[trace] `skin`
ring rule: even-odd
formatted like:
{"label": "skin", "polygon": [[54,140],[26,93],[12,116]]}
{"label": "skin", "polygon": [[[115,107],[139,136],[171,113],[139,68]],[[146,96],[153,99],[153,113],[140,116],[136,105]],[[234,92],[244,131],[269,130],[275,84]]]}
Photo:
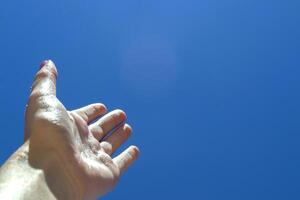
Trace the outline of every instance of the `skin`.
{"label": "skin", "polygon": [[52,61],[46,61],[37,73],[34,81],[26,110],[25,125],[25,142],[6,162],[0,169],[0,199],[62,199],[66,200],[71,199],[94,199],[105,194],[113,189],[120,177],[127,169],[138,157],[139,151],[137,147],[131,146],[113,159],[112,154],[123,144],[130,135],[132,131],[131,127],[125,123],[126,119],[126,114],[121,110],[117,110],[107,113],[107,109],[103,104],[99,103],[92,104],[76,110],[68,111],[56,96],[56,87],[57,69]]}

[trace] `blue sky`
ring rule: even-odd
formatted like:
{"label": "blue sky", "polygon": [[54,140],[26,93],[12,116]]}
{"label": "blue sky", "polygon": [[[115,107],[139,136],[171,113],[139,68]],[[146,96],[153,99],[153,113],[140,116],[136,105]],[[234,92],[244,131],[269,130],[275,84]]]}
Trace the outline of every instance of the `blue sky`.
{"label": "blue sky", "polygon": [[33,76],[42,60],[50,58],[55,62],[59,70],[58,97],[70,110],[94,102],[104,102],[109,109],[124,108],[135,132],[124,148],[130,144],[137,144],[141,150],[140,160],[128,171],[114,191],[104,199],[200,199],[207,200],[300,199],[300,125],[300,55],[300,1],[266,0],[200,0],[189,0],[142,1],[134,0],[110,1],[97,0],[85,1],[81,0],[23,1],[10,0],[0,2],[0,47],[1,67],[0,78],[1,130],[0,163],[4,162],[8,157],[23,141],[24,111]]}

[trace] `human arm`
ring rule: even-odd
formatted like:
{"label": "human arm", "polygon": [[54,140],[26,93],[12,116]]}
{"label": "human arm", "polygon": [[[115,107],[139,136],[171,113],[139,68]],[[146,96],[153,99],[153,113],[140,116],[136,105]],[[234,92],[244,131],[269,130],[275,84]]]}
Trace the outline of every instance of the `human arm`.
{"label": "human arm", "polygon": [[[0,198],[2,194],[10,195],[10,188],[15,186],[24,182],[30,184],[30,189],[23,187],[19,187],[20,198],[11,198],[14,199],[21,199],[27,195],[31,197],[38,192],[48,196],[49,198],[62,199],[94,199],[99,196],[103,195],[112,189],[121,175],[133,161],[137,158],[139,151],[137,147],[131,146],[119,155],[114,158],[110,157],[116,150],[129,136],[131,132],[131,127],[127,124],[125,124],[126,116],[124,112],[120,110],[113,111],[106,114],[106,108],[103,104],[97,103],[72,111],[68,111],[60,101],[56,98],[56,84],[57,70],[52,61],[48,61],[38,72],[34,82],[26,111],[25,132],[26,143],[1,167],[0,174]],[[26,161],[22,163],[18,161],[21,156]],[[31,175],[36,173],[36,179]]]}

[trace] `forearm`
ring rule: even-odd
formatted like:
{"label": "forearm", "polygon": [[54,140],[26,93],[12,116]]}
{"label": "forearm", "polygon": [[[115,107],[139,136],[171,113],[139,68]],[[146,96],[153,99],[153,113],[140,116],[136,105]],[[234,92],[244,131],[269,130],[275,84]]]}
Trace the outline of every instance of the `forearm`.
{"label": "forearm", "polygon": [[22,199],[26,200],[28,199],[32,200],[43,199],[47,200],[58,199],[71,199],[69,191],[64,191],[64,187],[60,187],[58,183],[55,187],[48,179],[44,170],[40,169],[33,168],[28,161],[29,149],[28,141],[20,147],[7,161],[0,169],[0,199],[15,199],[17,200]]}

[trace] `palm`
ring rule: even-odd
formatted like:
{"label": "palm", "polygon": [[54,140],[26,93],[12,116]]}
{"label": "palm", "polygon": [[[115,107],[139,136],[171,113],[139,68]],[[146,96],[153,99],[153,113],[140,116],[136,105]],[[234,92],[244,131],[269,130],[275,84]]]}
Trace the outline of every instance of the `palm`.
{"label": "palm", "polygon": [[[85,192],[87,196],[95,196],[103,194],[112,189],[120,175],[137,156],[138,150],[136,147],[131,147],[115,158],[113,160],[111,156],[115,151],[129,136],[131,132],[130,126],[124,123],[126,119],[125,113],[120,110],[113,111],[105,115],[106,109],[103,104],[92,104],[76,110],[71,111],[67,111],[61,102],[55,97],[55,78],[56,70],[52,62],[50,62],[38,72],[29,101],[26,116],[26,125],[25,138],[30,138],[30,149],[34,150],[31,157],[33,161],[39,154],[48,155],[54,158],[57,169],[64,169],[61,171],[67,171],[71,182],[76,182],[78,186]],[[103,116],[95,122],[91,123],[101,116]],[[112,134],[108,135],[113,130]]]}

